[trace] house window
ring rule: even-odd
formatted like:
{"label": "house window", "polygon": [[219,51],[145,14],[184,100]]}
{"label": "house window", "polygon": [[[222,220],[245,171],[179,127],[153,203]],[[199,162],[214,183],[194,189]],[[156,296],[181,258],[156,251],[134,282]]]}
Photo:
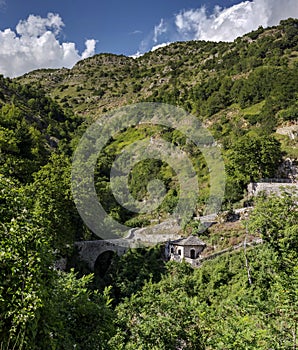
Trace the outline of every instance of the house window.
{"label": "house window", "polygon": [[174,248],[172,246],[170,252],[171,250],[171,254],[175,253],[174,252]]}
{"label": "house window", "polygon": [[179,248],[178,253],[178,255],[182,256],[181,255],[181,250]]}
{"label": "house window", "polygon": [[190,257],[191,259],[195,259],[195,254],[196,256],[195,251],[195,249],[191,249],[190,252]]}

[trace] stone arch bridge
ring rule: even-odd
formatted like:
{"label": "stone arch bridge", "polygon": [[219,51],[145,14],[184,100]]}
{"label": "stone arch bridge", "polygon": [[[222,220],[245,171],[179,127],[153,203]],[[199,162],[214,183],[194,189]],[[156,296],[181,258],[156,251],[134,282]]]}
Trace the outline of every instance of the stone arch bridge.
{"label": "stone arch bridge", "polygon": [[[181,226],[179,220],[173,219],[156,225],[143,228],[134,228],[129,230],[127,237],[120,239],[100,240],[76,242],[75,245],[78,249],[79,258],[86,263],[91,271],[94,271],[97,260],[106,252],[113,252],[120,256],[127,252],[131,248],[138,248],[146,246],[152,246],[159,243],[163,243],[181,238]],[[198,218],[204,225],[213,222],[216,216],[216,213],[211,215],[205,216]]]}
{"label": "stone arch bridge", "polygon": [[131,243],[124,239],[113,239],[109,240],[98,240],[88,241],[76,242],[75,245],[78,249],[78,253],[81,260],[87,263],[90,270],[93,271],[97,260],[103,253],[107,252],[111,252],[115,253],[120,256],[127,252],[129,248],[132,247]]}
{"label": "stone arch bridge", "polygon": [[75,245],[77,247],[79,256],[82,261],[86,262],[90,270],[93,271],[98,258],[106,252],[112,252],[120,256],[127,252],[131,248],[137,248],[154,245],[171,240],[175,240],[182,237],[179,233],[181,229],[178,221],[174,220],[170,220],[168,221],[151,227],[141,228],[134,228],[129,231],[127,237],[120,239],[100,240],[76,242]]}

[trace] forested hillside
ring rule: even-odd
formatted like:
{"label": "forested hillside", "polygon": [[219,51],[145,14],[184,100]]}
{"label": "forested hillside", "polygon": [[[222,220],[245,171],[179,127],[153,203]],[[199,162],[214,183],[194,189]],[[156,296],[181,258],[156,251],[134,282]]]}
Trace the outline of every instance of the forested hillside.
{"label": "forested hillside", "polygon": [[[220,43],[196,41],[184,43],[175,43],[135,59],[129,57],[106,54],[98,55],[80,62],[73,69],[35,71],[18,79],[21,83],[41,84],[51,97],[64,108],[69,109],[77,115],[93,119],[102,113],[125,104],[148,101],[169,103],[180,106],[200,119],[209,129],[222,146],[227,159],[228,182],[227,201],[236,201],[242,199],[244,190],[249,181],[273,177],[278,164],[281,160],[281,151],[286,151],[287,156],[298,158],[296,142],[275,134],[277,127],[290,124],[297,120],[297,99],[298,79],[297,20],[289,19],[278,26],[266,30],[262,28],[237,39],[232,43]],[[179,143],[183,148],[183,138],[169,135],[167,131],[163,137]],[[130,133],[126,136],[121,134],[123,144],[139,137]],[[119,154],[121,145],[119,140],[119,146],[112,149],[113,154]],[[107,149],[107,158],[114,158],[111,150]],[[207,175],[203,170],[200,179]],[[257,157],[255,150],[262,150]],[[156,163],[151,171],[155,174]],[[243,170],[243,160],[247,164]]]}
{"label": "forested hillside", "polygon": [[[138,58],[101,54],[79,62],[72,69],[38,70],[15,79],[0,78],[0,331],[0,349],[100,349],[105,350],[144,349],[296,349],[298,345],[298,225],[297,194],[286,192],[281,196],[261,196],[253,201],[247,197],[248,182],[281,176],[278,168],[287,157],[298,161],[297,139],[276,132],[279,127],[294,125],[298,120],[298,19],[289,19],[272,28],[261,28],[229,43],[219,43],[198,41],[174,43]],[[264,243],[256,248],[248,248],[207,261],[197,270],[188,265],[165,261],[162,246],[132,250],[121,257],[114,256],[104,275],[92,274],[77,258],[73,242],[82,240],[98,238],[85,226],[76,209],[71,192],[71,173],[72,157],[81,136],[93,121],[116,108],[138,102],[162,102],[182,107],[197,118],[210,131],[221,151],[225,164],[227,180],[222,210],[229,210],[249,204],[255,206],[249,220],[231,227],[223,225],[208,229],[200,235],[208,244],[225,247],[245,239],[248,235],[261,237]],[[165,199],[156,210],[145,214],[132,213],[117,203],[109,184],[110,169],[115,158],[129,145],[137,140],[152,138],[166,141],[187,153],[196,171],[200,190],[194,215],[203,213],[210,191],[210,173],[201,151],[176,130],[159,126],[138,125],[127,129],[113,137],[99,155],[95,172],[95,185],[98,196],[108,214],[121,223],[131,227],[149,226],[155,220],[166,221],[180,199],[177,175],[166,162],[154,159],[140,162],[133,168],[129,177],[129,186],[133,197],[140,201],[148,198],[147,184],[154,179],[164,181],[166,192]],[[198,224],[191,222],[181,229],[181,234],[198,234]],[[57,260],[68,257],[66,271],[57,270]]]}

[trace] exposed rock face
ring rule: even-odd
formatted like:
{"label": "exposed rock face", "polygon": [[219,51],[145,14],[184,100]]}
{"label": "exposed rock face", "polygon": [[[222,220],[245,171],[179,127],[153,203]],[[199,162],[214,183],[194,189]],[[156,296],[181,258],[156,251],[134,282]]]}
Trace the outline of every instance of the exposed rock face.
{"label": "exposed rock face", "polygon": [[293,140],[298,138],[298,124],[295,124],[290,126],[279,128],[276,131],[276,133],[283,135],[289,136],[290,139]]}
{"label": "exposed rock face", "polygon": [[283,178],[291,180],[291,182],[298,182],[298,163],[296,159],[286,158],[282,164],[280,166],[277,172],[277,176],[281,178]]}

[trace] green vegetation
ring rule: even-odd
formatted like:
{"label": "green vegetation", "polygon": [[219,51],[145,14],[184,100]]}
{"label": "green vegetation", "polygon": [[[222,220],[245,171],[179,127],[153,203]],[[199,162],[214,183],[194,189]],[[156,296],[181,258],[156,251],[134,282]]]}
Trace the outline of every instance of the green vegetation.
{"label": "green vegetation", "polygon": [[[276,133],[276,129],[297,123],[298,109],[298,20],[289,19],[278,26],[266,29],[260,28],[231,43],[193,42],[174,43],[136,59],[108,54],[97,55],[80,62],[72,69],[39,70],[13,80],[0,78],[0,349],[50,349],[155,350],[188,349],[296,349],[298,345],[298,225],[297,195],[286,190],[282,196],[259,197],[248,221],[214,225],[199,236],[208,243],[207,253],[239,244],[249,237],[262,237],[263,244],[238,250],[205,262],[198,270],[185,263],[165,262],[162,246],[132,250],[122,257],[107,256],[97,264],[93,276],[77,257],[73,243],[80,240],[95,238],[79,217],[71,195],[71,162],[74,149],[86,127],[108,110],[134,102],[155,101],[181,106],[200,120],[211,132],[221,148],[226,167],[227,181],[223,210],[242,205],[246,200],[246,187],[249,182],[276,176],[278,168],[285,157],[297,158],[297,140]],[[95,187],[104,209],[120,222],[132,227],[149,225],[154,220],[166,220],[180,198],[177,175],[169,165],[156,159],[139,162],[130,172],[128,184],[134,198],[140,201],[148,198],[147,187],[151,180],[158,179],[164,183],[166,191],[165,200],[153,213],[137,215],[120,206],[114,198],[109,183],[110,169],[116,157],[129,145],[144,138],[167,141],[187,153],[197,173],[200,194],[197,201],[197,215],[203,212],[209,193],[209,171],[202,153],[179,132],[159,126],[140,125],[113,136],[99,156],[95,172]],[[184,228],[184,234],[196,234],[200,229],[194,220]],[[68,258],[67,271],[59,271],[56,267],[60,258]]]}
{"label": "green vegetation", "polygon": [[167,263],[167,272],[157,284],[149,280],[141,290],[126,299],[117,306],[117,333],[110,339],[111,349],[268,349],[290,349],[295,347],[297,334],[298,287],[297,260],[298,226],[297,197],[286,194],[282,197],[259,198],[248,225],[252,233],[256,230],[260,232],[266,243],[260,247],[227,255],[205,263],[200,269],[194,270],[187,264]]}

